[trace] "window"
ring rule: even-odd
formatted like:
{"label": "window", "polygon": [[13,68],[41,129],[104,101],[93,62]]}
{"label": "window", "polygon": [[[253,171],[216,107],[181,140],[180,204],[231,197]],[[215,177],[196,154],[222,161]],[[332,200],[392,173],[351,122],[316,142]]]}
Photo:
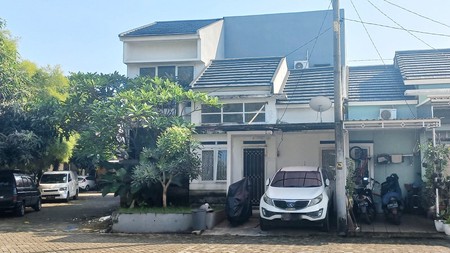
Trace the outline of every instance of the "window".
{"label": "window", "polygon": [[225,181],[227,178],[227,150],[217,147],[208,148],[202,151],[202,164],[201,181]]}
{"label": "window", "polygon": [[173,66],[158,66],[158,76],[162,78],[166,78],[169,79],[174,80],[176,76],[175,69],[177,67]]}
{"label": "window", "polygon": [[186,87],[193,81],[194,71],[194,67],[192,66],[179,66],[178,68],[177,79],[180,85],[184,87]]}
{"label": "window", "polygon": [[265,103],[233,103],[231,104],[225,104],[221,107],[217,107],[202,105],[202,123],[208,124],[209,123],[241,124],[246,123],[265,123]]}
{"label": "window", "polygon": [[140,68],[139,76],[140,74],[140,76],[144,76],[155,77],[156,75],[156,71],[155,67],[148,67],[144,68]]}
{"label": "window", "polygon": [[194,66],[158,66],[154,67],[144,67],[139,69],[139,76],[146,76],[153,77],[158,76],[162,78],[167,78],[172,80],[176,80],[181,86],[186,87],[193,81],[194,75]]}

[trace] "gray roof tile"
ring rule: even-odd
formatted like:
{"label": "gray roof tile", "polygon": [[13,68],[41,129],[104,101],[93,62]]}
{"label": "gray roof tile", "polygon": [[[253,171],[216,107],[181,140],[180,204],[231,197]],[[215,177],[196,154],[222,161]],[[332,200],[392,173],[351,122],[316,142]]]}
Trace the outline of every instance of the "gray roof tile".
{"label": "gray roof tile", "polygon": [[404,80],[443,79],[450,79],[450,49],[436,49],[434,50],[423,50],[401,51],[397,51],[395,55],[395,60],[396,64],[399,68],[402,76]]}
{"label": "gray roof tile", "polygon": [[414,99],[414,97],[408,97],[403,95],[407,87],[404,84],[399,70],[392,65],[382,65],[378,66],[367,66],[349,67],[349,75],[348,79],[349,87],[349,102],[390,101]]}
{"label": "gray roof tile", "polygon": [[210,19],[208,20],[196,20],[174,21],[170,21],[156,22],[149,25],[132,30],[124,33],[119,36],[123,37],[129,37],[150,36],[171,35],[175,35],[196,34],[199,29],[204,27],[217,21],[221,19]]}
{"label": "gray roof tile", "polygon": [[312,98],[319,96],[323,96],[327,97],[333,101],[334,95],[334,90],[333,67],[324,67],[322,68],[313,68],[297,70],[291,70],[288,79],[284,88],[284,92],[287,96],[287,100],[279,100],[278,103],[283,104],[289,103],[290,104],[308,104]]}
{"label": "gray roof tile", "polygon": [[199,78],[194,83],[192,88],[217,87],[263,86],[272,86],[272,79],[283,57],[267,57],[265,58],[245,58],[235,59],[213,60],[209,66],[204,71]]}

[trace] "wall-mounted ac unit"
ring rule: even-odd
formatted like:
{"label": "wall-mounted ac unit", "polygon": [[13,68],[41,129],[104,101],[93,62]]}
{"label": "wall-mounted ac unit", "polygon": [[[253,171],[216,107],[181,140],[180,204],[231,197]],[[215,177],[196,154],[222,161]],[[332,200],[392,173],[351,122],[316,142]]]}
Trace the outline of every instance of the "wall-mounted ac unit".
{"label": "wall-mounted ac unit", "polygon": [[397,119],[397,110],[395,109],[380,109],[379,118],[382,120],[390,120]]}
{"label": "wall-mounted ac unit", "polygon": [[294,61],[294,69],[305,69],[309,67],[309,61],[307,60],[301,60],[299,61]]}

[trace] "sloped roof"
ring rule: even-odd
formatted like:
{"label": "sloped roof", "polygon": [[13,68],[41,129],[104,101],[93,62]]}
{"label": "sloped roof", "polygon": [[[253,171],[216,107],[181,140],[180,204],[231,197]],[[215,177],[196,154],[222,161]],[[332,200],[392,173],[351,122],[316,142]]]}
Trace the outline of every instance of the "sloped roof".
{"label": "sloped roof", "polygon": [[320,68],[313,68],[297,70],[291,70],[283,92],[287,95],[287,100],[278,100],[277,103],[282,104],[290,103],[295,104],[309,104],[310,100],[315,97],[320,96],[324,96],[328,98],[333,101],[334,97],[334,90],[333,67],[324,67]]}
{"label": "sloped roof", "polygon": [[367,66],[349,67],[348,81],[349,89],[349,101],[352,102],[386,101],[405,100],[415,99],[413,97],[408,97],[403,95],[407,87],[403,83],[402,77],[399,70],[392,65],[380,65],[378,66]]}
{"label": "sloped roof", "polygon": [[198,79],[193,84],[193,88],[218,87],[229,87],[252,86],[272,86],[272,80],[283,57],[266,57],[264,58],[247,58],[235,59],[213,60],[209,66],[204,71]]}
{"label": "sloped roof", "polygon": [[434,50],[424,50],[402,51],[397,51],[395,55],[395,61],[399,69],[404,80],[431,79],[450,79],[450,49],[436,49]]}
{"label": "sloped roof", "polygon": [[172,35],[177,35],[196,34],[199,29],[204,27],[217,21],[221,19],[210,19],[206,20],[195,20],[173,21],[169,21],[157,22],[138,28],[132,30],[118,35],[121,37],[130,37],[149,36]]}

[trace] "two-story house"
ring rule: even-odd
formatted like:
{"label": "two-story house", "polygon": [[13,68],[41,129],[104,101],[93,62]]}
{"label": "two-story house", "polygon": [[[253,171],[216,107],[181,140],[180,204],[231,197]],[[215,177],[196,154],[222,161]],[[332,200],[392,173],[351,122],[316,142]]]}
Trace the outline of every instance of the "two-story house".
{"label": "two-story house", "polygon": [[[202,107],[201,105],[192,105],[191,121],[197,125],[198,139],[202,144],[202,176],[190,184],[191,198],[212,201],[209,197],[224,197],[229,185],[245,176],[251,178],[254,190],[252,200],[256,205],[264,190],[264,181],[281,166],[297,164],[319,165],[322,159],[320,151],[321,144],[319,140],[332,140],[334,136],[332,110],[318,114],[310,109],[308,105],[309,99],[317,95],[326,95],[331,101],[333,92],[328,90],[324,94],[319,86],[314,87],[314,79],[320,79],[323,74],[322,68],[329,69],[333,62],[332,11],[316,11],[310,12],[231,17],[207,20],[157,22],[119,34],[124,46],[124,62],[127,66],[129,76],[146,75],[176,78],[182,85],[191,84],[192,89],[219,97],[223,106],[219,108]],[[327,74],[325,86],[332,86],[332,75]],[[345,39],[342,35],[342,51],[345,52]],[[301,94],[310,87],[311,91],[309,95]],[[311,68],[311,71],[301,72],[306,68]]]}

